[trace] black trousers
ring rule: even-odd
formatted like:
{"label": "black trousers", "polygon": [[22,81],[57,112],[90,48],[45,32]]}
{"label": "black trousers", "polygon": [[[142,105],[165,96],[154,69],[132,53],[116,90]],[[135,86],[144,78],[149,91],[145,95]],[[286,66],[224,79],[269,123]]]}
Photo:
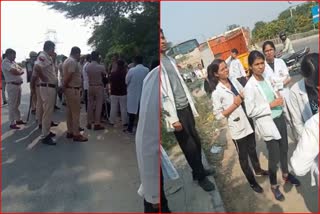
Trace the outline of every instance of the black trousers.
{"label": "black trousers", "polygon": [[253,133],[243,138],[237,140],[233,140],[233,141],[235,145],[239,156],[239,160],[241,168],[249,183],[250,184],[256,184],[256,181],[253,173],[251,168],[250,167],[248,159],[248,156],[256,173],[257,172],[261,169],[259,161],[257,155],[256,151],[256,147],[255,134]]}
{"label": "black trousers", "polygon": [[84,90],[84,99],[86,112],[87,112],[88,104],[88,90]]}
{"label": "black trousers", "polygon": [[201,141],[199,136],[195,127],[195,122],[193,114],[190,106],[189,106],[181,110],[177,110],[177,114],[180,122],[183,128],[180,132],[174,132],[176,138],[185,156],[188,163],[192,169],[193,176],[197,180],[201,180],[205,177],[204,168],[202,163],[201,154]]}
{"label": "black trousers", "polygon": [[128,113],[129,120],[127,130],[131,132],[133,131],[134,124],[136,116],[136,114],[134,114]]}
{"label": "black trousers", "polygon": [[164,190],[163,176],[162,171],[161,169],[160,174],[160,183],[161,191],[160,196],[161,204],[161,208],[154,208],[153,205],[145,200],[144,201],[144,212],[147,213],[159,213],[161,209],[161,212],[165,212],[164,213],[169,211],[167,198],[166,198]]}
{"label": "black trousers", "polygon": [[268,152],[269,159],[268,161],[268,165],[270,184],[272,185],[276,185],[277,183],[277,164],[280,162],[282,173],[288,173],[288,141],[286,124],[285,119],[283,115],[282,114],[279,118],[275,118],[274,120],[275,124],[280,132],[281,138],[280,140],[276,140],[266,141]]}

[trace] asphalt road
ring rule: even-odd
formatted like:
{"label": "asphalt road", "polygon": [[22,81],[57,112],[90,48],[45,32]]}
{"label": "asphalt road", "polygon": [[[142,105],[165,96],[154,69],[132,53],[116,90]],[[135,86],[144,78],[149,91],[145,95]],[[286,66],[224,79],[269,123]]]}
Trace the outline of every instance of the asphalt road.
{"label": "asphalt road", "polygon": [[[130,212],[143,212],[143,200],[137,193],[140,182],[136,158],[134,136],[123,134],[121,125],[115,128],[109,127],[102,131],[84,130],[90,141],[83,143],[75,143],[65,137],[66,133],[65,112],[64,108],[54,113],[54,121],[60,122],[59,126],[51,129],[58,135],[54,138],[57,142],[57,146],[49,146],[38,143],[40,132],[33,116],[28,124],[18,131],[9,130],[8,113],[8,106],[2,106],[2,136],[1,153],[2,183],[1,187],[2,199],[2,212]],[[23,94],[20,109],[25,121],[29,98],[29,89],[27,84],[23,84]],[[86,115],[82,107],[81,126],[85,128],[86,120]]]}

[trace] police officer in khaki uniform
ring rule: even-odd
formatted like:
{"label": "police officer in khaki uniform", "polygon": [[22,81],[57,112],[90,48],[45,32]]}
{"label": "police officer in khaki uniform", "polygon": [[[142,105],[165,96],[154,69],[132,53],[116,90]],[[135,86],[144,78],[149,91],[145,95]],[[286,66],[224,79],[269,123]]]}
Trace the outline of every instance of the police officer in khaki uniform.
{"label": "police officer in khaki uniform", "polygon": [[55,45],[52,41],[46,41],[42,52],[40,52],[34,67],[36,72],[39,77],[40,81],[39,86],[40,98],[42,102],[43,112],[41,124],[42,126],[42,133],[41,138],[42,143],[50,145],[56,145],[56,143],[51,139],[56,135],[52,133],[51,134],[50,129],[52,121],[52,116],[54,108],[55,103],[56,89],[57,78],[53,61],[52,56],[54,55]]}
{"label": "police officer in khaki uniform", "polygon": [[94,130],[101,130],[105,128],[100,124],[101,119],[101,114],[104,98],[104,89],[102,79],[103,76],[106,76],[106,70],[104,66],[98,63],[99,59],[99,53],[95,51],[94,50],[91,54],[91,62],[86,68],[87,75],[88,79],[89,88],[88,89],[88,103],[87,124],[87,128],[91,130],[91,126],[94,122]]}
{"label": "police officer in khaki uniform", "polygon": [[[30,83],[31,90],[31,94],[35,94],[36,106],[36,120],[38,123],[39,129],[42,129],[42,125],[43,107],[43,103],[40,94],[40,80],[39,75],[34,66],[33,69],[31,78]],[[58,126],[58,124],[53,122],[51,122],[51,126]],[[50,131],[50,135],[53,137],[56,135]],[[34,99],[33,97],[32,100]],[[38,61],[37,63],[39,63]],[[38,56],[37,57],[38,59]]]}
{"label": "police officer in khaki uniform", "polygon": [[63,62],[64,82],[63,86],[64,88],[64,92],[66,97],[67,111],[67,138],[73,138],[73,141],[82,142],[89,141],[85,136],[81,135],[79,130],[80,124],[80,93],[82,81],[80,68],[78,63],[80,59],[80,55],[81,51],[79,47],[72,47],[70,57]]}
{"label": "police officer in khaki uniform", "polygon": [[21,100],[21,85],[23,82],[21,75],[25,74],[24,73],[20,67],[15,63],[16,53],[13,49],[7,49],[5,53],[5,58],[2,63],[2,71],[4,75],[6,83],[6,88],[8,95],[9,116],[10,126],[11,129],[19,129],[21,128],[16,125],[20,125],[27,124],[21,120],[21,116],[19,108]]}
{"label": "police officer in khaki uniform", "polygon": [[[30,82],[30,90],[31,88],[31,82],[33,71],[34,64],[37,58],[37,53],[33,51],[32,50],[29,54],[30,59],[27,59],[26,63],[27,77],[27,82]],[[35,114],[36,112],[36,108],[37,98],[34,90],[31,90],[31,95],[30,93],[31,99],[31,113]],[[35,93],[32,93],[33,92]]]}

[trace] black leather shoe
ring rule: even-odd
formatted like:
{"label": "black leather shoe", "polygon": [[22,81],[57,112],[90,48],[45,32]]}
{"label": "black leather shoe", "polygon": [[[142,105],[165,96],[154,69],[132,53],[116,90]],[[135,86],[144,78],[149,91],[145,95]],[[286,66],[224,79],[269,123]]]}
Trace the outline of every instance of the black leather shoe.
{"label": "black leather shoe", "polygon": [[215,185],[206,177],[203,179],[198,181],[199,186],[204,190],[208,192],[211,191],[215,190]]}
{"label": "black leather shoe", "polygon": [[71,133],[67,133],[66,136],[68,139],[73,138],[73,134]]}
{"label": "black leather shoe", "polygon": [[25,125],[27,123],[21,120],[19,120],[15,122],[17,123],[15,124],[20,125]]}
{"label": "black leather shoe", "polygon": [[100,125],[94,125],[94,130],[104,130],[106,128]]}
{"label": "black leather shoe", "polygon": [[52,120],[51,125],[51,127],[55,127],[58,126],[58,123],[54,123]]}
{"label": "black leather shoe", "polygon": [[47,137],[41,140],[42,143],[48,145],[56,145],[56,142],[53,141],[51,137],[47,136]]}
{"label": "black leather shoe", "polygon": [[84,131],[84,128],[79,127],[79,131],[81,132]]}
{"label": "black leather shoe", "polygon": [[205,169],[204,172],[205,176],[215,175],[215,170],[212,168],[208,168],[210,169]]}
{"label": "black leather shoe", "polygon": [[50,132],[48,136],[51,138],[56,136],[56,134],[52,132]]}
{"label": "black leather shoe", "polygon": [[[204,175],[207,176],[213,175],[211,176],[215,175],[216,172],[215,171],[213,168],[208,168],[210,169],[205,169],[204,171]],[[193,180],[197,180],[197,179],[193,173]]]}
{"label": "black leather shoe", "polygon": [[250,186],[255,192],[259,193],[263,193],[263,188],[257,183],[255,184],[251,184]]}

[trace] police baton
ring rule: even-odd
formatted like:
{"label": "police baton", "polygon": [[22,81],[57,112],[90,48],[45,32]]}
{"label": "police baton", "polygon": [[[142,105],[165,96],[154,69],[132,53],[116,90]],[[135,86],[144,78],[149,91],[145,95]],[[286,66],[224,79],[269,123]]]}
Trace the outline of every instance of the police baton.
{"label": "police baton", "polygon": [[29,120],[31,110],[32,104],[32,92],[30,93],[29,106],[27,115],[27,119],[26,122],[30,121]]}

